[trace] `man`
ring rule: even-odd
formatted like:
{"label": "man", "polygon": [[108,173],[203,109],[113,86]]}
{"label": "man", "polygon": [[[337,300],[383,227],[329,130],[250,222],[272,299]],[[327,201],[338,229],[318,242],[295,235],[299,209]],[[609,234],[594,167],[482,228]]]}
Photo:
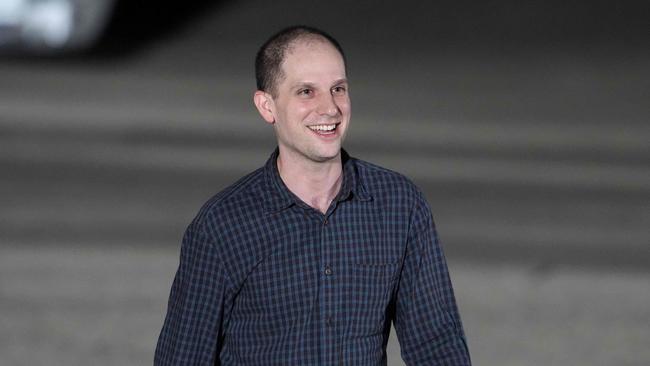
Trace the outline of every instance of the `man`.
{"label": "man", "polygon": [[394,322],[406,365],[470,365],[469,356],[442,249],[438,244],[429,207],[419,190],[402,175],[350,157],[341,147],[350,123],[350,102],[344,55],[336,40],[319,30],[300,26],[282,30],[263,45],[256,58],[257,88],[253,100],[262,118],[274,128],[279,146],[264,166],[238,181],[208,201],[188,228],[183,239],[179,269],[172,285],[167,316],[156,348],[155,365],[385,365],[390,323]]}

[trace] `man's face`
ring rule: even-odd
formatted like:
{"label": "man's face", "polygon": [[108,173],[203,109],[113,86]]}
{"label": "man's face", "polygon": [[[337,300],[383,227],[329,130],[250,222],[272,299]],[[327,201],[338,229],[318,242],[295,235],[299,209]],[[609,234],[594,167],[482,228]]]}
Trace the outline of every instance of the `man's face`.
{"label": "man's face", "polygon": [[322,162],[337,158],[349,124],[351,109],[344,62],[338,51],[329,42],[317,41],[298,41],[289,49],[281,66],[284,76],[276,86],[276,95],[269,104],[272,118],[263,117],[269,122],[273,123],[278,140],[281,154],[291,154],[295,157],[316,162]]}

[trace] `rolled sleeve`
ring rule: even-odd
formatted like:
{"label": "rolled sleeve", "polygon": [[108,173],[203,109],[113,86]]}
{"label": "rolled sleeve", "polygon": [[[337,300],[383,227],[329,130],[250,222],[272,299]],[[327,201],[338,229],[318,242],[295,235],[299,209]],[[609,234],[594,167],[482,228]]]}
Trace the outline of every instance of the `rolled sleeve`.
{"label": "rolled sleeve", "polygon": [[395,326],[400,345],[402,358],[408,366],[424,365],[471,365],[469,353],[444,254],[439,243],[429,207],[424,199],[420,197],[414,208],[407,250],[397,295],[395,314]]}
{"label": "rolled sleeve", "polygon": [[218,354],[222,345],[224,320],[228,318],[228,313],[232,299],[231,283],[227,273],[220,259],[213,241],[197,224],[193,224],[186,230],[181,248],[180,263],[171,288],[166,317],[157,344],[153,365],[218,365]]}

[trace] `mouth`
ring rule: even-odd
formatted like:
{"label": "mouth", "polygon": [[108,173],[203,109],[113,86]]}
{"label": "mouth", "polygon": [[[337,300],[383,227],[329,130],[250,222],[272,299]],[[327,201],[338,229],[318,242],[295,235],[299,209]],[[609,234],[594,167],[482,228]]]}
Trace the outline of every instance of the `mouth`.
{"label": "mouth", "polygon": [[308,126],[307,127],[315,133],[322,136],[326,136],[335,134],[340,122],[336,123],[330,124],[324,124]]}

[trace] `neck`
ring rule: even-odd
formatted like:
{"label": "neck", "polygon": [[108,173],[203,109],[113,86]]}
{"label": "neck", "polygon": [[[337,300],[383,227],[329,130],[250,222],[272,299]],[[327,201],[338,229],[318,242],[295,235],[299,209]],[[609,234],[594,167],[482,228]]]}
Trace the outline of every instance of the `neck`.
{"label": "neck", "polygon": [[325,214],[330,204],[339,192],[342,182],[342,162],[340,153],[333,159],[323,162],[318,162],[310,161],[304,158],[299,158],[290,153],[280,149],[280,153],[277,159],[277,166],[282,180],[290,191],[311,207]]}

